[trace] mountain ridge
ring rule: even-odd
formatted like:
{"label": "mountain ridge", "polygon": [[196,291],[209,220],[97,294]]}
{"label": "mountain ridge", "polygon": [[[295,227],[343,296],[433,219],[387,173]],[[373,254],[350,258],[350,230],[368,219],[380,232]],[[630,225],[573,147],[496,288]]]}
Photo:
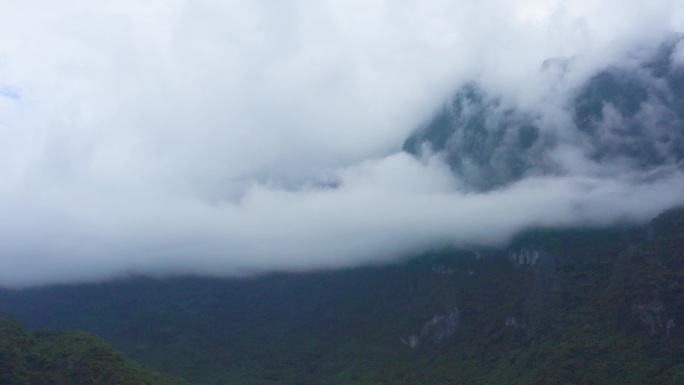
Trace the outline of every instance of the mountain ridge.
{"label": "mountain ridge", "polygon": [[[445,248],[399,264],[332,271],[272,275],[239,280],[198,278],[134,278],[116,282],[0,292],[0,310],[12,312],[33,328],[75,328],[93,331],[135,360],[196,382],[218,384],[320,384],[555,383],[636,384],[651,383],[678,384],[684,376],[683,338],[684,310],[681,300],[684,269],[684,209],[669,210],[644,227],[577,229],[535,229],[518,235],[506,249],[472,250]],[[619,369],[622,364],[632,368],[628,374]],[[420,338],[412,347],[411,336]],[[458,322],[443,323],[450,317]]]}
{"label": "mountain ridge", "polygon": [[[568,151],[563,147],[570,146],[583,155],[586,162],[625,171],[646,171],[668,166],[681,169],[684,156],[684,66],[674,63],[674,51],[684,39],[678,35],[666,41],[649,57],[638,60],[638,65],[630,64],[610,66],[592,75],[585,82],[572,86],[565,106],[567,119],[546,118],[542,112],[523,109],[502,101],[499,95],[487,92],[476,82],[468,82],[438,111],[428,123],[420,127],[404,141],[402,150],[417,157],[429,156],[434,153],[442,153],[453,173],[469,191],[487,191],[506,186],[528,176],[567,175],[577,166],[559,161],[562,157],[553,155],[559,151]],[[561,75],[573,67],[572,60],[549,59],[542,64],[542,72],[557,68]]]}

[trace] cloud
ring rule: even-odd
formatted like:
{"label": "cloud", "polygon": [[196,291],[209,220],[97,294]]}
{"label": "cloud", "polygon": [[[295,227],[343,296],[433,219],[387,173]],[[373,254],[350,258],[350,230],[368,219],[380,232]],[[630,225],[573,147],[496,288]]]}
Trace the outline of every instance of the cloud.
{"label": "cloud", "polygon": [[673,53],[671,58],[674,65],[678,67],[684,66],[684,41],[680,41],[677,45]]}
{"label": "cloud", "polygon": [[[444,242],[464,244],[500,244],[517,231],[531,225],[569,226],[643,220],[681,201],[681,171],[665,167],[645,183],[642,175],[601,176],[579,165],[586,159],[571,142],[554,156],[576,159],[576,173],[523,180],[505,189],[482,194],[463,193],[439,154],[419,160],[398,152],[405,138],[429,117],[463,83],[476,80],[508,104],[536,111],[555,124],[563,119],[566,97],[596,71],[618,62],[628,65],[635,52],[648,51],[668,34],[684,28],[683,1],[630,2],[496,1],[310,1],[120,1],[115,3],[69,0],[55,4],[42,0],[20,2],[0,1],[0,76],[0,250],[0,286],[19,286],[104,279],[128,273],[238,275],[271,271],[328,268],[386,261]],[[540,72],[541,63],[550,58],[573,58],[573,72]]]}

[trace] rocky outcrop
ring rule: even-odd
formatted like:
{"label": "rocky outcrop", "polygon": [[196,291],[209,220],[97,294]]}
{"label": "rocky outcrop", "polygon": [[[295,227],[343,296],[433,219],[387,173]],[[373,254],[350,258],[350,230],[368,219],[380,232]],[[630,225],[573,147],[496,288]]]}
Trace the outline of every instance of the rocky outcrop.
{"label": "rocky outcrop", "polygon": [[431,271],[435,274],[440,275],[446,275],[444,276],[452,275],[458,272],[458,269],[444,265],[438,265],[433,267],[432,267]]}
{"label": "rocky outcrop", "polygon": [[657,300],[654,300],[647,303],[634,305],[633,310],[638,316],[641,321],[649,327],[649,334],[652,336],[663,329],[662,315],[664,307],[661,301]]}
{"label": "rocky outcrop", "polygon": [[537,250],[528,248],[523,248],[519,250],[510,250],[508,254],[508,260],[517,267],[524,266],[534,266],[537,262],[541,256],[541,252]]}
{"label": "rocky outcrop", "polygon": [[632,311],[637,315],[639,319],[648,329],[649,336],[661,335],[662,336],[670,336],[675,331],[676,325],[675,320],[666,316],[667,313],[665,305],[658,299],[644,303],[632,305]]}
{"label": "rocky outcrop", "polygon": [[460,322],[460,310],[455,307],[448,312],[441,314],[436,314],[429,320],[423,323],[419,333],[400,338],[401,342],[413,349],[424,343],[440,344],[455,334],[458,330]]}

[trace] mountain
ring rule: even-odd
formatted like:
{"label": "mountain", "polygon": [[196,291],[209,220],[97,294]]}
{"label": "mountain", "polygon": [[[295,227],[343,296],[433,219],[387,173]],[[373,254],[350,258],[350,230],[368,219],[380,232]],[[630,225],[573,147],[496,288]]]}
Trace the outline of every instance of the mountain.
{"label": "mountain", "polygon": [[444,248],[392,265],[296,274],[275,274],[247,279],[177,278],[158,279],[134,277],[114,282],[0,291],[0,311],[11,312],[32,328],[82,329],[95,333],[137,361],[202,384],[640,384],[683,384],[684,376],[684,209],[674,209],[662,214],[644,227],[573,229],[533,229],[519,235],[507,248],[471,250]]}
{"label": "mountain", "polygon": [[48,331],[28,332],[15,320],[9,316],[0,316],[0,384],[7,385],[96,385],[100,384],[105,385],[115,384],[120,385],[183,385],[185,381],[160,374],[127,361],[122,354],[116,351],[93,334],[75,331],[67,332],[52,332]]}
{"label": "mountain", "polygon": [[[550,118],[537,111],[520,109],[503,102],[500,96],[486,93],[477,83],[468,83],[457,92],[430,121],[406,139],[403,150],[418,157],[433,153],[443,153],[452,171],[470,190],[487,191],[507,185],[528,176],[551,175],[563,175],[569,172],[568,167],[560,163],[553,153],[570,145],[585,156],[588,161],[602,166],[613,165],[622,169],[646,171],[669,165],[681,167],[684,156],[684,66],[674,64],[672,57],[678,43],[684,40],[679,35],[662,44],[660,48],[647,58],[605,68],[566,93],[570,95],[563,105],[563,117]],[[555,73],[561,80],[573,65],[573,60],[549,59],[539,69],[544,74]]]}
{"label": "mountain", "polygon": [[[183,378],[194,384],[286,385],[544,384],[684,384],[684,207],[666,211],[645,225],[571,228],[530,228],[517,235],[507,246],[464,248],[447,245],[393,264],[301,273],[279,273],[240,279],[193,277],[150,278],[134,276],[108,282],[64,285],[18,290],[0,290],[0,312],[12,314],[34,332],[26,332],[11,318],[0,318],[0,384],[107,383],[166,384],[174,381],[135,366],[88,332],[96,334],[134,361]],[[561,176],[577,172],[558,155],[569,148],[595,169],[620,175],[651,176],[662,170],[681,170],[684,160],[684,66],[671,58],[684,40],[677,36],[650,53],[603,69],[576,86],[562,80],[572,74],[574,59],[548,59],[540,70],[571,89],[542,109],[523,108],[473,82],[464,85],[434,118],[405,140],[403,150],[419,157],[440,154],[467,191],[488,191],[506,186],[529,176]],[[87,332],[43,332],[44,328]]]}

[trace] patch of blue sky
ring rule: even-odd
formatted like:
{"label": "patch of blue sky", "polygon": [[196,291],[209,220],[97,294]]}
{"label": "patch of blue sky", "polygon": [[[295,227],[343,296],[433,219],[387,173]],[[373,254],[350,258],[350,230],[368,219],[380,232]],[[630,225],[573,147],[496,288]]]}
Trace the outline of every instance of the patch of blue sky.
{"label": "patch of blue sky", "polygon": [[21,99],[21,95],[18,89],[17,88],[5,85],[0,85],[0,97],[11,99],[15,101],[19,101]]}

